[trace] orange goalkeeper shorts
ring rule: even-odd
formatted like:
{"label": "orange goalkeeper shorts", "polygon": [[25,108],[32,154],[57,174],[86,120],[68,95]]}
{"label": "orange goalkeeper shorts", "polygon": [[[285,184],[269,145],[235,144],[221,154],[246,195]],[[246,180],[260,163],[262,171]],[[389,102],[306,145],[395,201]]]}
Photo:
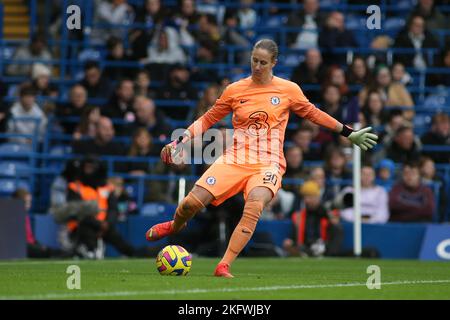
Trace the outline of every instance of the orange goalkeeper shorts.
{"label": "orange goalkeeper shorts", "polygon": [[209,191],[215,198],[210,204],[217,206],[224,202],[224,201],[242,191],[244,192],[244,199],[246,199],[250,191],[254,188],[260,186],[269,188],[275,196],[281,185],[282,174],[277,166],[270,166],[266,164],[247,164],[213,163],[196,182],[197,185]]}

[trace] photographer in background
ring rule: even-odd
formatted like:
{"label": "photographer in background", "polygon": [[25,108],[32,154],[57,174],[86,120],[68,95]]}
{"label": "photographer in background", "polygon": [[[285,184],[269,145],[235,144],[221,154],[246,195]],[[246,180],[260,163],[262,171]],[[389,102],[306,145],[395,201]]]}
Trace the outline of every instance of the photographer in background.
{"label": "photographer in background", "polygon": [[303,198],[304,208],[299,211],[293,213],[292,217],[293,227],[292,237],[284,240],[283,245],[284,250],[291,256],[336,256],[341,254],[341,247],[343,240],[343,231],[338,214],[336,210],[331,211],[326,209],[321,203],[320,188],[316,182],[311,180],[306,182],[300,187],[300,192]]}

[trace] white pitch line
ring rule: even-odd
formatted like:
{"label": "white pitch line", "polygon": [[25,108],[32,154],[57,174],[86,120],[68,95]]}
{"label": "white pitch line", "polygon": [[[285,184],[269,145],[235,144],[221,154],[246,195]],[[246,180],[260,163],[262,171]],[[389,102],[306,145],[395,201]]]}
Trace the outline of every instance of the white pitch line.
{"label": "white pitch line", "polygon": [[[152,296],[157,295],[195,294],[210,293],[244,292],[261,291],[294,290],[292,289],[317,289],[326,288],[353,287],[366,286],[366,283],[338,283],[336,284],[319,284],[301,285],[279,286],[256,287],[244,288],[231,288],[209,289],[203,289],[199,288],[184,290],[171,290],[149,291],[127,291],[105,292],[77,293],[56,293],[35,295],[9,296],[0,296],[0,300],[12,300],[35,299],[54,299],[77,298],[90,298],[126,297],[144,295]],[[392,285],[406,285],[431,284],[450,283],[450,279],[446,279],[444,280],[427,280],[405,281],[397,281],[381,283],[381,286]]]}

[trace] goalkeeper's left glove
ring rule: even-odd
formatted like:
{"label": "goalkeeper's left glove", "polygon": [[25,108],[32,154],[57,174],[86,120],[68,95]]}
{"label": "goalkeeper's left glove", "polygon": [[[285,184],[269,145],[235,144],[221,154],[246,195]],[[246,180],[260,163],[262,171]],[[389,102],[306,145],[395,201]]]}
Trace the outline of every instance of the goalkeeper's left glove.
{"label": "goalkeeper's left glove", "polygon": [[347,137],[351,142],[359,147],[363,150],[366,151],[369,149],[371,149],[377,144],[378,136],[369,132],[373,129],[370,127],[364,128],[360,130],[356,131],[345,125],[344,126],[341,134]]}

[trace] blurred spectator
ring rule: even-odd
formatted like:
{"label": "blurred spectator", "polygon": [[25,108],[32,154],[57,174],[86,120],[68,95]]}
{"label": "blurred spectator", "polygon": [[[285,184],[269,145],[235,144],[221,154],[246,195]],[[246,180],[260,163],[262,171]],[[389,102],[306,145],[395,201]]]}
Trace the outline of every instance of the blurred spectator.
{"label": "blurred spectator", "polygon": [[427,186],[421,183],[419,167],[416,163],[405,163],[402,170],[402,177],[401,181],[394,185],[389,194],[390,221],[397,222],[431,222],[435,206],[435,201],[433,191]]}
{"label": "blurred spectator", "polygon": [[198,25],[198,31],[196,37],[197,42],[200,46],[199,50],[197,53],[198,62],[217,61],[219,50],[219,45],[221,38],[220,30],[219,29],[216,18],[214,16],[206,14],[202,14],[199,18]]}
{"label": "blurred spectator", "polygon": [[384,187],[385,190],[389,192],[391,190],[393,182],[394,182],[395,170],[395,164],[392,160],[388,159],[383,159],[378,163],[376,167],[377,169],[377,184]]}
{"label": "blurred spectator", "polygon": [[156,108],[154,102],[150,99],[144,96],[136,96],[133,107],[136,114],[136,120],[131,126],[128,130],[128,132],[133,132],[138,128],[143,127],[154,137],[161,141],[162,141],[170,137],[172,129],[170,125],[167,121],[163,112]]}
{"label": "blurred spectator", "polygon": [[303,159],[309,161],[316,161],[321,159],[320,149],[314,148],[311,147],[313,132],[311,128],[306,126],[302,126],[296,130],[292,137],[292,142],[302,150]]}
{"label": "blurred spectator", "polygon": [[135,84],[134,88],[135,96],[137,96],[142,95],[147,97],[153,99],[156,97],[156,92],[151,87],[151,77],[150,73],[146,70],[139,70],[136,75],[135,78],[134,82]]}
{"label": "blurred spectator", "polygon": [[28,258],[69,258],[72,254],[63,250],[46,246],[38,242],[34,236],[32,229],[29,213],[31,208],[32,200],[32,196],[30,192],[25,189],[20,188],[15,190],[15,191],[12,195],[13,198],[23,200],[26,213],[25,219],[26,239],[26,249]]}
{"label": "blurred spectator", "polygon": [[370,80],[370,71],[363,57],[358,56],[353,59],[353,60],[349,68],[348,69],[346,77],[346,82],[350,85],[358,85],[365,86]]}
{"label": "blurred spectator", "polygon": [[[159,151],[153,145],[153,139],[152,137],[146,128],[141,127],[141,128],[136,129],[133,135],[132,142],[127,154],[130,157],[142,157],[159,156]],[[148,162],[128,162],[124,171],[132,175],[144,175],[150,173],[150,167]]]}
{"label": "blurred spectator", "polygon": [[115,119],[120,119],[124,120],[128,122],[133,122],[135,118],[133,107],[134,97],[134,85],[132,80],[124,79],[119,81],[113,94],[110,98],[107,104],[103,106],[102,110],[102,114],[110,118]]}
{"label": "blurred spectator", "polygon": [[302,28],[302,32],[296,33],[290,32],[288,35],[288,43],[290,47],[300,49],[314,48],[318,47],[318,40],[319,30],[323,27],[325,20],[325,16],[320,10],[320,4],[318,0],[303,0],[303,10],[292,12],[288,15],[287,26],[290,27]]}
{"label": "blurred spectator", "polygon": [[138,213],[137,203],[134,201],[128,193],[124,185],[124,179],[120,177],[108,177],[107,183],[114,187],[113,191],[117,200],[117,206],[118,212],[117,221],[121,222],[126,221],[129,215]]}
{"label": "blurred spectator", "polygon": [[410,94],[404,85],[397,82],[393,82],[389,68],[384,65],[380,65],[375,71],[375,78],[373,83],[363,88],[359,93],[359,105],[362,106],[366,100],[368,92],[375,90],[380,93],[386,107],[405,107],[409,109],[403,111],[406,119],[411,120],[414,115],[413,106],[414,108],[414,102]]}
{"label": "blurred spectator", "polygon": [[429,86],[433,86],[442,85],[448,88],[450,87],[450,78],[448,73],[445,73],[445,70],[448,70],[450,67],[450,43],[445,46],[445,47],[435,61],[434,67],[439,68],[443,68],[444,72],[436,73],[431,73],[427,74],[427,78],[426,83]]}
{"label": "blurred spectator", "polygon": [[[2,133],[6,132],[7,128],[7,124],[9,115],[9,105],[4,102],[3,100],[7,93],[8,87],[6,84],[1,81],[1,75],[0,78],[0,133]],[[1,143],[2,139],[0,139]]]}
{"label": "blurred spectator", "polygon": [[44,36],[40,34],[35,34],[31,39],[30,44],[25,45],[18,48],[14,54],[12,61],[6,70],[8,75],[13,76],[29,76],[31,73],[31,68],[32,62],[25,64],[14,64],[14,60],[40,60],[41,63],[52,60],[52,53],[48,50]]}
{"label": "blurred spectator", "polygon": [[428,55],[421,49],[430,48],[439,48],[439,44],[432,34],[426,29],[424,19],[419,15],[413,15],[408,22],[406,30],[399,32],[394,44],[393,48],[405,48],[414,49],[416,53],[398,53],[394,55],[394,60],[402,62],[405,67],[413,67],[421,70],[431,65],[427,58]]}
{"label": "blurred spectator", "polygon": [[384,145],[390,145],[395,135],[397,130],[402,126],[406,124],[406,125],[410,125],[410,121],[409,123],[403,116],[403,114],[401,110],[395,110],[395,109],[390,111],[388,117],[388,121],[385,125],[384,128],[384,132],[380,133],[379,139],[382,143]]}
{"label": "blurred spectator", "polygon": [[327,85],[329,84],[337,86],[338,89],[342,100],[345,104],[348,100],[348,96],[350,92],[349,89],[346,79],[344,69],[336,65],[331,65],[328,69],[325,80],[324,79],[324,84]]}
{"label": "blurred spectator", "polygon": [[320,189],[317,183],[313,181],[307,181],[301,186],[300,190],[304,203],[304,208],[299,211],[293,213],[292,218],[293,226],[293,230],[291,238],[285,239],[283,243],[283,248],[292,256],[335,256],[340,254],[343,240],[343,228],[340,222],[339,216],[337,211],[328,211],[321,202],[320,193]]}
{"label": "blurred spectator", "polygon": [[[298,146],[292,146],[287,148],[285,152],[286,164],[286,171],[284,177],[291,179],[303,179],[307,177],[305,170],[303,166],[303,154],[301,148]],[[298,184],[294,184],[284,183],[282,188],[286,191],[289,191],[297,194],[298,190]]]}
{"label": "blurred spectator", "polygon": [[192,117],[191,115],[190,120],[192,120],[192,122],[196,120],[208,111],[214,104],[219,97],[220,95],[219,89],[220,91],[220,89],[218,85],[212,84],[207,87],[204,91],[201,98],[200,98],[196,107],[193,112]]}
{"label": "blurred spectator", "polygon": [[[35,90],[28,84],[23,84],[19,90],[19,100],[13,104],[10,110],[10,115],[7,127],[7,132],[11,134],[25,134],[30,135],[34,138],[43,139],[47,126],[47,118],[42,110],[36,102]],[[21,143],[31,143],[33,138],[12,138],[9,140]]]}
{"label": "blurred spectator", "polygon": [[88,61],[84,66],[84,78],[79,82],[86,90],[89,98],[100,98],[109,97],[113,89],[111,84],[108,78],[104,77],[97,61]]}
{"label": "blurred spectator", "polygon": [[73,154],[90,155],[96,155],[100,156],[111,155],[123,155],[124,151],[122,145],[118,143],[113,142],[115,135],[114,127],[110,119],[106,117],[101,116],[97,123],[96,134],[94,139],[82,140],[78,141],[74,141],[73,146]]}
{"label": "blurred spectator", "polygon": [[[450,147],[450,118],[448,114],[440,112],[434,115],[432,119],[432,124],[431,129],[422,136],[421,140],[423,144],[432,145],[439,145],[444,146],[448,148]],[[450,151],[430,152],[425,151],[424,154],[426,154],[433,159],[436,163],[450,163]]]}
{"label": "blurred spectator", "polygon": [[83,138],[89,138],[94,139],[96,135],[97,125],[98,127],[98,122],[101,116],[100,108],[96,106],[87,106],[84,110],[81,116],[79,124],[76,127],[73,133],[73,140],[79,140]]}
{"label": "blurred spectator", "polygon": [[402,84],[405,86],[410,84],[414,81],[413,80],[411,76],[408,72],[406,72],[404,65],[400,62],[396,62],[392,65],[391,69],[392,79],[393,83],[397,82]]}
{"label": "blurred spectator", "polygon": [[195,38],[192,31],[197,23],[199,15],[196,11],[196,6],[194,0],[179,0],[179,6],[176,8],[180,11],[176,11],[172,18],[174,23],[177,27],[180,35],[180,44],[184,46],[191,46],[195,44]]}
{"label": "blurred spectator", "polygon": [[67,201],[78,204],[78,212],[73,215],[67,224],[70,231],[70,236],[75,245],[75,250],[81,257],[93,259],[95,258],[99,259],[102,255],[97,254],[98,244],[98,240],[102,239],[107,243],[112,245],[122,254],[128,256],[145,256],[150,254],[146,249],[138,250],[125,241],[115,227],[118,220],[119,211],[118,206],[118,200],[114,191],[114,186],[106,182],[106,167],[97,158],[84,158],[81,163],[81,170],[79,179],[68,184],[68,188]]}
{"label": "blurred spectator", "polygon": [[386,147],[376,156],[380,159],[388,158],[392,160],[397,163],[403,163],[409,161],[418,161],[420,156],[421,146],[420,140],[415,136],[412,126],[408,125],[402,125],[396,132],[391,144],[383,146]]}
{"label": "blurred spectator", "polygon": [[[322,62],[322,57],[320,51],[317,49],[308,49],[305,54],[305,60],[293,69],[291,80],[299,85],[304,85],[313,84],[318,85],[322,83],[325,77],[325,68]],[[317,102],[320,100],[320,90],[304,90],[305,94],[310,101]]]}
{"label": "blurred spectator", "polygon": [[319,34],[319,41],[318,39],[319,46],[323,51],[323,55],[324,63],[328,65],[333,64],[337,64],[342,65],[346,64],[346,53],[332,53],[331,51],[336,48],[349,47],[357,47],[358,45],[351,30],[345,30],[345,19],[342,13],[335,11],[330,13],[326,20],[325,25]]}
{"label": "blurred spectator", "polygon": [[338,87],[336,85],[328,84],[323,89],[323,94],[322,98],[321,109],[336,119],[340,122],[344,123],[348,123],[345,118],[346,118],[346,111],[342,103],[341,98],[341,94]]}
{"label": "blurred spectator", "polygon": [[325,171],[322,167],[314,167],[310,169],[309,180],[311,180],[315,182],[319,185],[320,191],[321,203],[325,203],[328,201],[332,200],[333,195],[328,186],[327,187]]}
{"label": "blurred spectator", "polygon": [[[239,22],[237,13],[234,11],[227,11],[225,15],[224,21],[224,26],[220,29],[221,37],[223,44],[227,45],[243,47],[250,48],[251,45],[249,41],[237,28]],[[224,58],[224,61],[231,61],[237,64],[246,65],[250,62],[251,52],[247,49],[234,51],[234,60],[229,58],[227,54]]]}
{"label": "blurred spectator", "polygon": [[428,29],[432,31],[438,29],[445,29],[449,27],[448,21],[445,16],[436,6],[434,0],[418,0],[416,5],[411,12],[410,17],[416,16],[420,16],[424,19]]}
{"label": "blurred spectator", "polygon": [[[56,115],[59,117],[81,117],[87,107],[87,92],[85,88],[80,84],[76,84],[72,86],[69,92],[68,103],[64,104],[56,108]],[[72,121],[63,121],[62,125],[66,134],[72,134],[76,126],[76,123]]]}
{"label": "blurred spectator", "polygon": [[422,183],[428,186],[435,183],[439,184],[438,188],[439,192],[439,222],[444,222],[447,208],[447,202],[448,202],[446,193],[446,189],[447,183],[437,174],[435,164],[431,158],[423,155],[420,159],[419,164]]}
{"label": "blurred spectator", "polygon": [[186,61],[186,55],[180,45],[179,36],[175,29],[171,27],[166,27],[162,29],[158,32],[155,37],[155,41],[152,41],[148,47],[147,53],[147,57],[139,62],[146,64],[173,64],[180,63],[184,64]]}
{"label": "blurred spectator", "polygon": [[33,88],[35,89],[36,95],[41,96],[52,97],[56,97],[58,94],[58,90],[56,86],[50,83],[51,74],[51,70],[45,65],[41,63],[35,63],[32,67],[31,75]]}
{"label": "blurred spectator", "polygon": [[253,3],[254,5],[254,0],[240,0],[240,6],[237,13],[239,18],[239,26],[244,29],[250,29],[250,30],[256,25],[258,17],[257,13],[252,7]]}
{"label": "blurred spectator", "polygon": [[91,36],[91,41],[98,44],[104,44],[110,36],[114,36],[124,40],[127,33],[126,27],[134,21],[134,10],[127,2],[127,0],[102,0],[99,2],[97,1],[94,13],[94,27]]}
{"label": "blurred spectator", "polygon": [[[197,91],[192,86],[190,82],[190,72],[185,66],[177,64],[171,68],[168,81],[158,92],[157,99],[173,100],[197,100]],[[188,112],[187,108],[183,107],[175,107],[173,108],[168,108],[165,114],[174,119],[185,120],[187,116]]]}
{"label": "blurred spectator", "polygon": [[136,10],[136,17],[135,21],[139,26],[131,31],[128,39],[131,47],[132,55],[135,60],[140,60],[147,57],[147,50],[149,45],[153,38],[156,31],[160,30],[166,17],[166,10],[162,5],[160,0],[146,0],[144,4],[143,8]]}
{"label": "blurred spectator", "polygon": [[[388,194],[384,188],[375,184],[375,170],[369,165],[364,165],[361,170],[361,193],[360,197],[361,201],[361,215],[363,223],[386,223],[389,219]],[[354,210],[352,206],[341,210],[340,215],[342,219],[350,222],[354,222]],[[343,190],[353,193],[353,187],[348,187]]]}
{"label": "blurred spectator", "polygon": [[375,127],[383,125],[386,121],[387,116],[384,107],[384,102],[379,92],[380,91],[370,91],[367,96],[367,99],[362,107],[362,111],[364,115],[368,125]]}
{"label": "blurred spectator", "polygon": [[112,81],[116,81],[120,80],[124,78],[130,78],[134,75],[133,69],[130,69],[130,67],[126,66],[108,65],[109,62],[114,64],[127,62],[133,59],[126,53],[124,47],[123,42],[120,38],[114,37],[109,38],[107,42],[108,53],[105,58],[107,66],[104,68],[103,73],[104,77],[109,79]]}
{"label": "blurred spectator", "polygon": [[325,172],[327,178],[327,182],[330,198],[335,198],[338,193],[347,185],[351,184],[352,174],[347,168],[347,157],[342,149],[334,146],[331,146],[327,151],[325,155],[325,162],[324,166]]}
{"label": "blurred spectator", "polygon": [[388,55],[387,57],[388,50],[392,45],[394,41],[392,38],[386,35],[381,35],[374,37],[370,44],[370,49],[373,49],[372,53],[370,53],[366,59],[367,64],[370,70],[374,70],[376,66],[388,63]]}

